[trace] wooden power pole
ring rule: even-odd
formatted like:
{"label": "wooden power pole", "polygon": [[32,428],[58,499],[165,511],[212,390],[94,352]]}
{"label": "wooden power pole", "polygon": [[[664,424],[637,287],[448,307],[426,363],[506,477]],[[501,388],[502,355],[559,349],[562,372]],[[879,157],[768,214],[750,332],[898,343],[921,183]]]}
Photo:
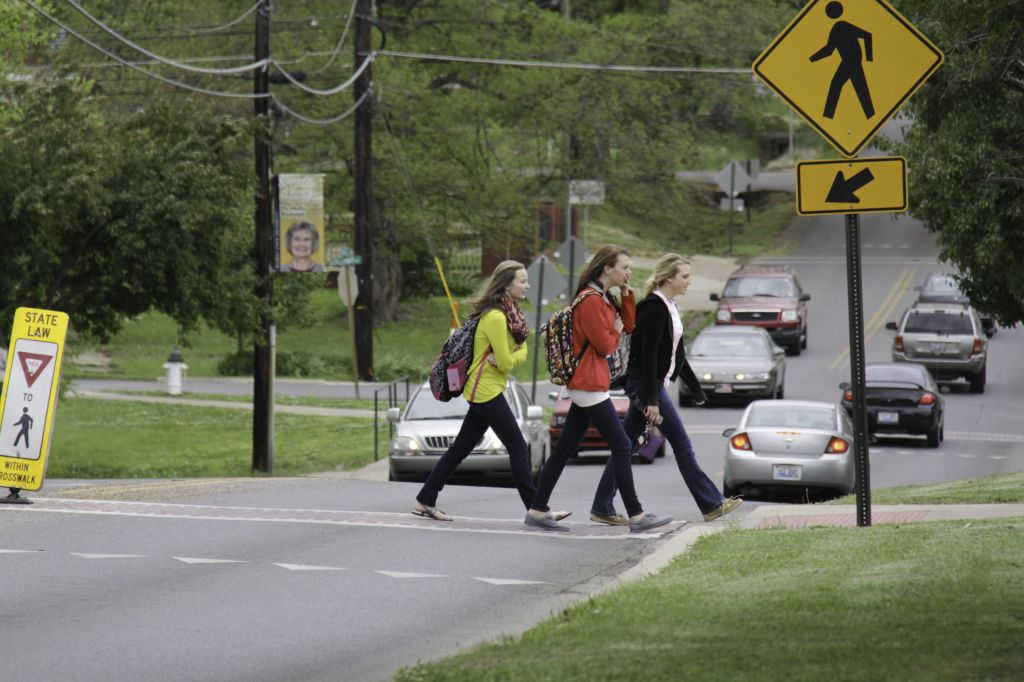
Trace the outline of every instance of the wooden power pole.
{"label": "wooden power pole", "polygon": [[[255,167],[257,178],[257,189],[255,213],[255,243],[254,254],[257,279],[255,293],[258,299],[269,307],[272,297],[273,229],[271,209],[269,115],[269,65],[255,70],[254,81],[254,93],[263,97],[254,98],[254,112],[258,123],[255,135]],[[252,468],[254,472],[272,474],[274,453],[273,392],[274,357],[272,320],[265,313],[260,318],[254,346],[253,439]],[[263,0],[256,16],[255,39],[255,60],[260,61],[269,57],[270,0]]]}
{"label": "wooden power pole", "polygon": [[[354,368],[358,377],[365,380],[373,380],[373,337],[374,313],[373,240],[374,214],[372,176],[372,132],[373,100],[371,92],[354,113],[354,144],[355,166],[354,189],[354,252],[363,259],[356,267],[358,290],[353,309],[348,313],[354,316],[355,349]],[[358,69],[364,60],[371,56],[371,0],[355,0],[355,29],[354,68]],[[353,93],[356,103],[372,89],[372,65],[365,69],[355,82]]]}

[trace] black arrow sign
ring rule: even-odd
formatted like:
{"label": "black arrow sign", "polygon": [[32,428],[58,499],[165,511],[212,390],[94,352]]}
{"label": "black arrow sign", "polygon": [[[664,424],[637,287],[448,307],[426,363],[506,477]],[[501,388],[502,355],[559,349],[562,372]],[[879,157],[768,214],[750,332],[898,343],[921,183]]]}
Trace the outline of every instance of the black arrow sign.
{"label": "black arrow sign", "polygon": [[859,199],[854,193],[875,179],[869,168],[865,168],[847,179],[843,176],[842,171],[837,172],[836,176],[829,192],[826,198],[826,202],[843,203],[859,203]]}

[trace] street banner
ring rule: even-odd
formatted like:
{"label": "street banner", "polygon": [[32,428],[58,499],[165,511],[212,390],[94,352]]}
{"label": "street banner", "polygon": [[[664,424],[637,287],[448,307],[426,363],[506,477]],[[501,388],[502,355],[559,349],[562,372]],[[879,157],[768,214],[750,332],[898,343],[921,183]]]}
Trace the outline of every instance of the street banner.
{"label": "street banner", "polygon": [[279,174],[276,178],[277,209],[275,216],[276,223],[277,247],[275,251],[277,272],[323,272],[325,260],[323,174]]}
{"label": "street banner", "polygon": [[15,316],[0,402],[0,485],[19,490],[39,490],[43,484],[59,390],[59,382],[65,340],[69,321],[67,313],[31,308],[17,308]]}

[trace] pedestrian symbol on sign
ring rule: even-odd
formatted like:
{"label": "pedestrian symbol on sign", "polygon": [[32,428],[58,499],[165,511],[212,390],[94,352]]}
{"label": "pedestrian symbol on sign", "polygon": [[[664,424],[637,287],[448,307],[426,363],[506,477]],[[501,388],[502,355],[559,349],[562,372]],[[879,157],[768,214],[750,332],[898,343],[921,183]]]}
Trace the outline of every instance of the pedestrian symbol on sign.
{"label": "pedestrian symbol on sign", "polygon": [[17,447],[20,440],[24,437],[25,445],[26,448],[30,447],[29,440],[29,432],[34,422],[31,416],[28,415],[28,408],[24,407],[22,417],[13,425],[22,427],[21,428],[14,442],[14,446]]}
{"label": "pedestrian symbol on sign", "polygon": [[[841,60],[830,83],[823,116],[829,119],[834,119],[841,92],[847,82],[852,84],[866,118],[870,119],[875,115],[862,61],[873,61],[872,34],[846,21],[837,21],[831,29],[826,45],[810,56],[810,62],[816,62],[829,56],[834,52],[838,52]],[[837,1],[832,1],[824,8],[828,18],[837,19],[843,15],[843,5]],[[861,51],[860,41],[864,41],[864,52]]]}

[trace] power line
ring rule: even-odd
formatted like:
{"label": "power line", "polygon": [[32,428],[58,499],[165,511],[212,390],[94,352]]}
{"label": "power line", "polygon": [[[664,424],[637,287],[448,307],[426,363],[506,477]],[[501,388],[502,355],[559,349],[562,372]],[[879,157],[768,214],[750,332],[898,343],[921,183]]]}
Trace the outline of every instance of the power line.
{"label": "power line", "polygon": [[307,86],[287,71],[276,60],[272,60],[273,64],[277,69],[287,80],[300,89],[308,93],[320,96],[328,96],[340,93],[350,87],[359,77],[372,63],[376,56],[372,53],[365,57],[358,68],[349,79],[338,85],[327,89],[318,89]]}
{"label": "power line", "polygon": [[325,119],[315,119],[299,114],[285,105],[277,98],[273,97],[274,104],[280,108],[283,112],[304,123],[311,125],[323,127],[337,123],[351,116],[368,98],[372,96],[372,90],[367,90],[363,94],[353,105],[339,115]]}
{"label": "power line", "polygon": [[320,67],[313,71],[314,74],[319,73],[329,67],[336,57],[342,46],[349,30],[352,20],[355,15],[356,0],[353,0],[344,28],[329,59]]}

